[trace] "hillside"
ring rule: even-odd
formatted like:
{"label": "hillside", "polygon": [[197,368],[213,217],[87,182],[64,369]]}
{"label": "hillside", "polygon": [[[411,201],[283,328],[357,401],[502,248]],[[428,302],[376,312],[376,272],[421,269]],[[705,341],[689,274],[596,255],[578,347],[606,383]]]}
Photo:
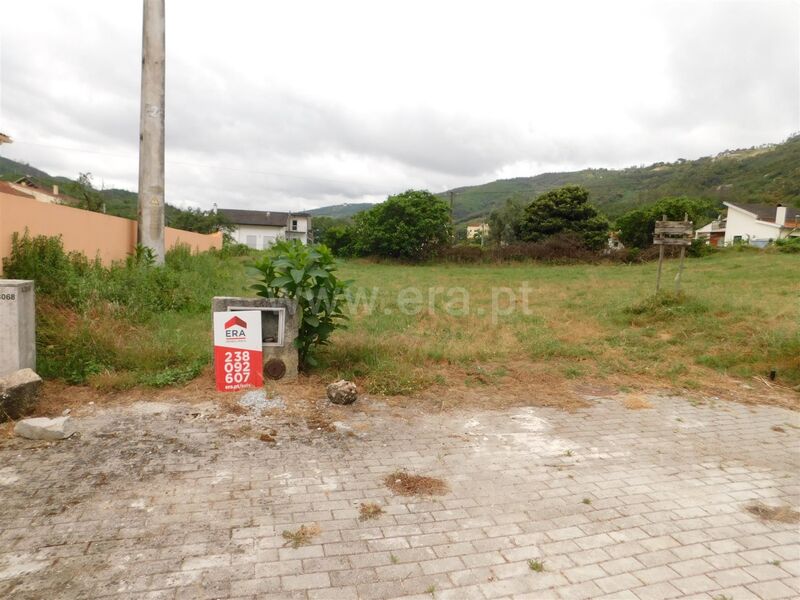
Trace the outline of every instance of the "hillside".
{"label": "hillside", "polygon": [[[69,193],[70,185],[74,185],[75,181],[62,176],[53,176],[26,163],[23,163],[0,157],[0,180],[13,181],[27,175],[33,177],[38,182],[46,186],[56,184],[60,186],[62,193]],[[132,219],[137,219],[138,203],[138,196],[135,192],[113,188],[97,191],[104,200],[107,214]],[[167,203],[165,211],[166,219],[169,225],[180,213],[186,212]]]}
{"label": "hillside", "polygon": [[313,216],[323,216],[335,218],[348,218],[361,211],[368,209],[374,205],[370,203],[349,203],[347,204],[343,204],[327,206],[309,210],[308,212]]}
{"label": "hillside", "polygon": [[[509,179],[455,189],[454,214],[457,224],[484,218],[493,210],[512,197],[528,202],[540,194],[561,186],[571,184],[581,185],[589,190],[591,201],[610,217],[615,217],[639,205],[653,202],[666,196],[686,195],[724,201],[736,201],[752,203],[781,203],[800,206],[800,134],[782,143],[747,149],[725,151],[715,156],[690,161],[681,159],[671,163],[657,163],[647,166],[622,169],[588,169],[572,172],[546,173],[534,176]],[[316,210],[318,214],[333,215],[342,210],[348,216],[371,205],[350,204],[325,207]],[[449,191],[438,195],[449,202]]]}
{"label": "hillside", "polygon": [[[753,203],[781,203],[800,206],[800,135],[796,135],[781,143],[746,149],[727,150],[716,155],[689,161],[682,159],[669,163],[657,163],[647,166],[622,169],[587,169],[573,172],[547,173],[534,176],[509,179],[455,189],[454,214],[457,224],[485,218],[490,212],[510,198],[528,201],[551,189],[569,184],[581,185],[590,190],[590,200],[611,218],[616,217],[636,206],[653,202],[666,196],[686,195],[705,198]],[[62,185],[71,181],[62,177],[54,177],[29,165],[0,157],[0,179],[14,179],[26,174],[34,176],[45,184],[57,183]],[[136,218],[137,194],[125,190],[111,189],[102,191],[108,214]],[[317,208],[309,211],[312,215],[346,218],[371,207],[371,203],[348,203]],[[167,216],[179,209],[168,205]],[[448,201],[448,191],[439,195]]]}

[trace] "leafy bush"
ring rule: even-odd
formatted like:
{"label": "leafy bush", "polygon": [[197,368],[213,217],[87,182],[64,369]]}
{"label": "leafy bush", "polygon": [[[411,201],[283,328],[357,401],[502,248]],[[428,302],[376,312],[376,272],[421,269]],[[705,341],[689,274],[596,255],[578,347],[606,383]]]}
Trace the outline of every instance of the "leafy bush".
{"label": "leafy bush", "polygon": [[609,227],[608,221],[588,202],[589,192],[580,186],[569,185],[545,193],[539,196],[525,208],[523,220],[520,226],[520,240],[536,242],[558,234],[567,233],[579,234],[583,239],[583,244],[588,248],[597,250],[603,248],[607,243]]}
{"label": "leafy bush", "polygon": [[389,197],[386,201],[354,216],[353,247],[354,254],[418,261],[432,257],[449,245],[451,237],[449,207],[444,201],[425,190],[409,190],[403,193]]}
{"label": "leafy bush", "polygon": [[785,253],[800,253],[800,237],[793,237],[791,238],[779,239],[775,241],[775,245],[778,251]]}
{"label": "leafy bush", "polygon": [[346,317],[342,310],[346,298],[345,293],[350,282],[340,280],[336,275],[337,266],[335,258],[329,248],[320,244],[309,247],[296,240],[276,242],[253,266],[255,270],[254,275],[260,282],[251,286],[260,297],[271,298],[285,297],[297,300],[302,316],[299,333],[295,343],[299,353],[300,364],[313,366],[317,363],[310,354],[313,347],[328,344],[330,336],[336,328],[341,328]]}
{"label": "leafy bush", "polygon": [[78,253],[65,253],[60,237],[33,236],[13,236],[11,255],[2,263],[5,277],[35,280],[37,296],[37,339],[38,369],[43,377],[60,379],[77,384],[103,379],[105,389],[118,389],[135,385],[159,386],[185,381],[195,376],[211,359],[206,324],[212,296],[241,293],[243,266],[239,260],[214,252],[192,255],[188,247],[178,246],[167,253],[164,267],[155,267],[146,251],[133,252],[126,261],[107,267]]}
{"label": "leafy bush", "polygon": [[620,239],[626,247],[634,247],[642,249],[648,248],[652,245],[655,222],[665,215],[671,220],[682,220],[687,213],[695,229],[707,224],[718,213],[715,203],[709,200],[684,197],[663,198],[651,205],[635,209],[619,217],[616,221]]}

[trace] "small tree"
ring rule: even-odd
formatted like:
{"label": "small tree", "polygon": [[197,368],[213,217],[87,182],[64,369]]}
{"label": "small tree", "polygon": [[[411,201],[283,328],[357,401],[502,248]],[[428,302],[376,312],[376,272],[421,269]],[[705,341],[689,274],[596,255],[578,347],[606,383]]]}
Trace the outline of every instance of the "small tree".
{"label": "small tree", "polygon": [[398,258],[410,260],[423,260],[432,256],[450,244],[451,234],[449,207],[447,203],[425,190],[409,190],[403,193],[390,197],[384,202],[354,216],[355,237],[354,250],[359,254]]}
{"label": "small tree", "polygon": [[95,189],[93,183],[93,177],[91,173],[87,172],[85,173],[80,173],[78,179],[74,182],[69,182],[62,185],[62,191],[67,195],[76,199],[76,202],[72,203],[74,207],[101,213],[103,209],[103,198],[98,190]]}
{"label": "small tree", "polygon": [[524,207],[522,201],[517,198],[509,198],[502,207],[491,212],[488,220],[489,228],[489,240],[496,245],[512,243],[519,240],[523,219],[524,221]]}
{"label": "small tree", "polygon": [[539,241],[556,234],[572,232],[580,234],[588,248],[600,249],[607,243],[609,227],[608,221],[588,201],[589,191],[579,186],[571,186],[556,189],[541,195],[526,207],[523,221],[520,228],[521,238],[525,241]]}
{"label": "small tree", "polygon": [[684,197],[663,198],[651,205],[635,209],[621,216],[616,221],[620,239],[626,247],[633,247],[643,249],[652,246],[655,223],[665,215],[671,220],[682,220],[687,213],[696,230],[710,221],[718,213],[714,201]]}
{"label": "small tree", "polygon": [[301,366],[308,365],[313,366],[317,363],[311,355],[312,348],[328,344],[331,334],[338,328],[344,328],[343,321],[347,319],[343,311],[349,281],[342,281],[336,276],[337,264],[332,252],[324,245],[307,246],[298,240],[277,241],[254,265],[253,275],[260,281],[251,286],[260,297],[271,298],[285,297],[297,300],[302,316],[298,336],[295,341]]}

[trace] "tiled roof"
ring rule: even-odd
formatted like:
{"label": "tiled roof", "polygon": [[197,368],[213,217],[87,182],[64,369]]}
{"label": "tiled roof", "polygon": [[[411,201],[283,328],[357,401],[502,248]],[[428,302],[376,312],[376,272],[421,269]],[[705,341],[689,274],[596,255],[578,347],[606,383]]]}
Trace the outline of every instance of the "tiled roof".
{"label": "tiled roof", "polygon": [[241,225],[274,226],[272,227],[286,227],[291,216],[307,217],[308,213],[292,213],[273,211],[264,211],[233,209],[220,209],[217,211],[234,224]]}
{"label": "tiled roof", "polygon": [[[727,202],[726,204],[740,209],[756,215],[757,219],[763,221],[772,223],[776,223],[776,212],[779,205],[765,204],[748,204]],[[790,206],[786,207],[786,223],[800,222],[800,209]]]}
{"label": "tiled roof", "polygon": [[5,181],[0,181],[0,193],[4,193],[12,195],[34,199],[34,196],[23,192],[15,188],[9,183]]}

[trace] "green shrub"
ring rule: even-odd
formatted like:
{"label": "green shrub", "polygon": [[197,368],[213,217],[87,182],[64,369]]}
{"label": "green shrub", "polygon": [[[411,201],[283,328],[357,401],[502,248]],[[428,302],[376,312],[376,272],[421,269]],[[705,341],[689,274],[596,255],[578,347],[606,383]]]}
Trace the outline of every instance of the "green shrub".
{"label": "green shrub", "polygon": [[702,314],[708,312],[709,308],[706,304],[681,292],[662,291],[649,297],[626,308],[625,312],[633,317],[630,322],[640,325],[649,322],[665,321],[678,317]]}
{"label": "green shrub", "polygon": [[775,241],[775,245],[779,252],[788,253],[800,253],[800,237],[793,237],[791,238],[779,239]]}
{"label": "green shrub", "polygon": [[313,366],[317,363],[310,354],[313,347],[327,344],[334,329],[343,327],[342,321],[346,319],[342,309],[346,299],[345,292],[350,283],[341,280],[336,276],[337,264],[332,252],[325,246],[320,244],[309,247],[296,240],[278,242],[265,252],[261,260],[254,263],[254,275],[260,282],[251,286],[259,296],[270,298],[283,297],[297,299],[302,316],[299,333],[295,343],[299,353],[300,364]]}
{"label": "green shrub", "polygon": [[59,237],[31,236],[27,234],[14,236],[10,256],[2,262],[5,277],[34,280],[37,294],[37,331],[38,369],[43,377],[61,379],[73,384],[80,384],[100,378],[114,382],[109,389],[135,385],[159,386],[183,382],[194,377],[210,359],[208,332],[203,326],[213,295],[241,295],[244,267],[240,260],[215,252],[193,255],[188,246],[178,246],[167,253],[164,267],[154,266],[151,253],[140,247],[125,260],[108,267],[77,253],[66,253]]}

